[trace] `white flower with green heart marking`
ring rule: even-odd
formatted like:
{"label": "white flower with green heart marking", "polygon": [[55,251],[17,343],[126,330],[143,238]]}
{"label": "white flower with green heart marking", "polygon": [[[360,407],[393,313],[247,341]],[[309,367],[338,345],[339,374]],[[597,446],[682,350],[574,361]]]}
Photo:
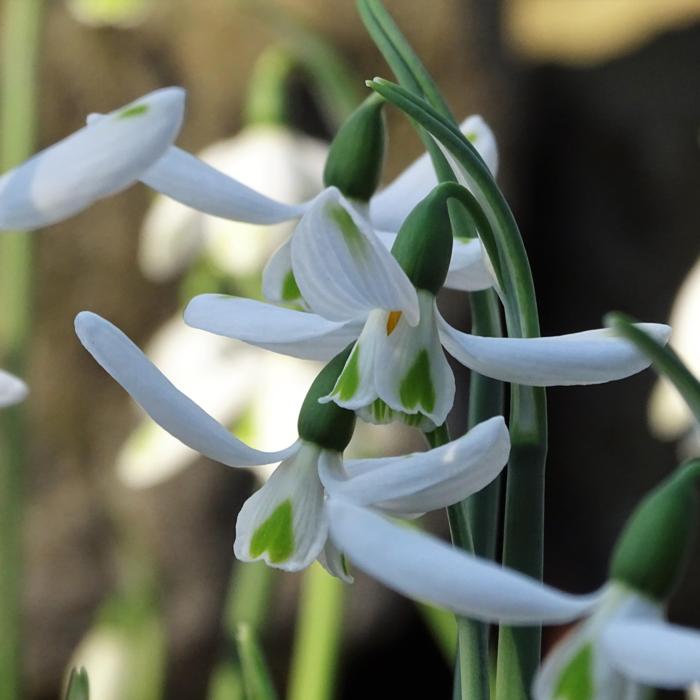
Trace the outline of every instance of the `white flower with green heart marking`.
{"label": "white flower with green heart marking", "polygon": [[190,399],[180,392],[118,328],[91,312],[81,312],[76,318],[76,331],[83,345],[114,379],[126,389],[156,423],[196,451],[231,467],[246,467],[282,461],[270,478],[244,505],[237,520],[235,552],[240,559],[251,561],[260,559],[275,567],[296,572],[318,558],[334,573],[346,578],[341,555],[328,537],[327,493],[392,514],[409,516],[455,503],[486,486],[499,474],[508,459],[510,441],[503,417],[495,417],[476,426],[461,438],[427,452],[381,459],[343,460],[342,453],[350,439],[354,425],[354,414],[333,404],[319,404],[317,399],[332,387],[346,358],[341,355],[326,366],[309,390],[299,417],[299,439],[288,448],[275,452],[260,451],[245,445]]}
{"label": "white flower with green heart marking", "polygon": [[[341,206],[341,194],[330,189],[318,198],[321,205],[304,215],[292,240],[291,255],[299,288],[313,314],[220,295],[202,295],[191,300],[184,314],[189,325],[293,356],[328,360],[354,339],[358,340],[338,381],[326,398],[380,424],[396,418],[428,430],[443,423],[454,401],[454,379],[442,348],[464,365],[488,377],[523,385],[544,386],[600,383],[627,377],[649,366],[649,361],[632,344],[606,329],[542,338],[493,338],[470,335],[451,327],[440,315],[435,297],[445,278],[451,257],[452,234],[445,203],[457,185],[440,185],[415,208],[402,227],[390,254],[362,219]],[[659,341],[666,343],[670,329],[663,324],[640,324]]]}

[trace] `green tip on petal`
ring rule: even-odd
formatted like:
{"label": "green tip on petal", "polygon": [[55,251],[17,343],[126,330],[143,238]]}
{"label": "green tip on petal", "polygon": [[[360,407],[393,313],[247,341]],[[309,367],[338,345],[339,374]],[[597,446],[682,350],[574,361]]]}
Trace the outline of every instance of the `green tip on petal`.
{"label": "green tip on petal", "polygon": [[593,646],[589,642],[580,649],[563,670],[556,687],[554,698],[558,700],[592,700],[594,696],[593,663]]}
{"label": "green tip on petal", "polygon": [[672,593],[684,568],[697,521],[696,481],[700,475],[700,460],[694,460],[683,465],[649,494],[638,506],[628,521],[614,551],[610,569],[610,578],[623,582],[638,592],[659,601],[666,601]]}
{"label": "green tip on petal", "polygon": [[89,681],[87,671],[83,668],[73,668],[71,672],[67,688],[65,700],[89,700],[90,696],[89,687]]}
{"label": "green tip on petal", "polygon": [[353,345],[350,345],[328,363],[313,382],[302,405],[298,422],[298,431],[301,439],[327,449],[342,453],[351,440],[355,425],[355,413],[339,406],[335,402],[319,403],[319,399],[331,394],[349,358]]}
{"label": "green tip on petal", "polygon": [[282,286],[281,295],[284,302],[292,302],[301,298],[301,292],[297,284],[296,279],[292,270],[289,270],[284,278]]}
{"label": "green tip on petal", "polygon": [[269,560],[271,564],[279,564],[289,559],[294,551],[293,509],[291,500],[287,499],[281,503],[253,534],[250,545],[250,555],[254,558],[260,557],[264,552],[268,552]]}
{"label": "green tip on petal", "polygon": [[117,114],[117,118],[121,119],[125,119],[143,115],[149,111],[149,106],[146,104],[139,104],[126,108]]}
{"label": "green tip on petal", "polygon": [[446,182],[435,187],[411,212],[402,225],[392,248],[392,253],[416,288],[436,294],[443,285],[448,272],[452,253],[453,238],[452,227],[448,206],[448,200],[460,196],[462,188],[454,182]]}
{"label": "green tip on petal", "polygon": [[383,112],[384,99],[374,94],[364,101],[341,127],[331,145],[324,171],[324,182],[327,187],[335,186],[348,198],[366,202],[372,197],[379,184],[383,167],[385,147],[385,126]]}
{"label": "green tip on petal", "polygon": [[419,352],[414,363],[402,380],[400,386],[400,396],[402,404],[409,409],[421,409],[428,414],[432,412],[435,404],[436,392],[430,375],[430,361],[428,353],[425,349]]}

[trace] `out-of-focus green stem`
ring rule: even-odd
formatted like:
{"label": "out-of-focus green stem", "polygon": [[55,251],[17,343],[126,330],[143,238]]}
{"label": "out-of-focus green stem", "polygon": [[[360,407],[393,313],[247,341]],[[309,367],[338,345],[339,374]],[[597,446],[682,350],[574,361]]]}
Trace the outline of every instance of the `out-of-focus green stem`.
{"label": "out-of-focus green stem", "polygon": [[338,664],[342,633],[344,598],[344,586],[342,582],[328,574],[319,564],[314,563],[304,574],[289,681],[288,700],[327,700],[332,697]]}
{"label": "out-of-focus green stem", "polygon": [[[25,462],[24,428],[21,409],[15,408],[3,412],[0,422],[0,700],[17,700],[21,695],[21,583],[22,575],[21,536],[23,473]],[[0,170],[5,171],[24,159],[31,153],[35,137],[38,46],[43,0],[5,0],[2,6],[1,24],[0,85]],[[22,372],[30,321],[31,279],[31,240],[19,233],[0,233],[0,362],[14,372]]]}

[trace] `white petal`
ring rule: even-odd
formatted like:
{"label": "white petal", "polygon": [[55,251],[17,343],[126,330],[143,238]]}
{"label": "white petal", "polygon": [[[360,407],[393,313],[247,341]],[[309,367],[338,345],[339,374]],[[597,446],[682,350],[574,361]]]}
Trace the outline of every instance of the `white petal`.
{"label": "white petal", "polygon": [[269,565],[289,571],[297,571],[311,564],[322,550],[327,537],[328,527],[324,504],[324,491],[317,474],[317,461],[322,448],[302,442],[298,453],[281,463],[265,484],[245,502],[237,519],[234,552],[239,559],[246,561],[262,559]]}
{"label": "white petal", "polygon": [[[370,203],[370,220],[376,228],[397,232],[411,210],[438,184],[429,155],[425,152],[388,185],[374,196]],[[494,134],[479,115],[472,115],[462,122],[460,129],[473,144],[495,176],[498,163],[498,156]]]}
{"label": "white petal", "polygon": [[420,317],[418,325],[412,328],[402,316],[392,329],[385,313],[385,321],[375,331],[377,335],[374,365],[374,382],[379,398],[394,410],[409,415],[424,416],[435,426],[442,425],[454,403],[455,387],[454,376],[442,349],[436,323],[436,304],[434,294],[424,290],[418,290]]}
{"label": "white petal", "polygon": [[7,372],[0,370],[0,408],[4,408],[20,402],[24,400],[28,393],[28,389],[26,385],[23,381]]}
{"label": "white petal", "polygon": [[38,154],[0,178],[0,229],[31,229],[54,223],[75,214],[99,199],[121,191],[138,180],[142,173],[164,154],[178,133],[183,117],[185,92],[180,88],[169,88],[153,92],[81,129]]}
{"label": "white petal", "polygon": [[337,548],[334,544],[331,539],[327,539],[324,548],[319,554],[318,561],[328,573],[340,579],[346,583],[350,584],[354,582],[354,578],[348,570],[344,555]]}
{"label": "white petal", "polygon": [[639,683],[661,688],[685,688],[700,680],[700,631],[686,628],[655,620],[635,620],[631,618],[616,621],[607,626],[602,637],[603,647],[611,663],[627,676]]}
{"label": "white petal", "polygon": [[286,241],[272,254],[264,268],[262,278],[262,288],[264,296],[269,302],[290,304],[295,303],[303,303],[292,268],[291,251],[291,238]]}
{"label": "white petal", "polygon": [[80,312],[75,319],[76,332],[82,343],[98,362],[159,425],[193,449],[212,459],[233,467],[267,464],[281,460],[296,451],[296,445],[278,452],[264,452],[251,448],[234,437],[224,427],[181,392],[155,367],[128,337],[112,324],[92,312]]}
{"label": "white petal", "polygon": [[[438,318],[440,334],[444,348],[462,364],[486,376],[509,382],[534,386],[550,386],[600,383],[628,377],[650,366],[650,361],[629,342],[616,336],[610,329],[600,329],[559,336],[536,338],[492,338],[475,336],[458,331],[450,326],[444,319]],[[666,344],[671,330],[667,325],[645,323],[637,325],[650,334],[659,342]]]}
{"label": "white petal", "polygon": [[384,510],[410,514],[442,508],[462,500],[486,486],[498,475],[507,462],[510,448],[509,434],[503,418],[499,416],[479,424],[462,437],[443,446],[424,452],[395,457],[347,462],[345,466],[346,476],[339,474],[327,460],[321,459],[319,465],[319,475],[330,495],[341,497],[358,505],[373,505]]}
{"label": "white petal", "polygon": [[494,285],[494,279],[489,268],[484,249],[479,239],[474,239],[467,241],[455,239],[453,245],[453,250],[448,273],[445,282],[446,287],[463,291],[478,291],[490,288]]}
{"label": "white petal", "polygon": [[188,325],[220,335],[236,339],[283,354],[306,359],[329,360],[357,338],[361,326],[357,323],[335,323],[308,312],[292,310],[253,300],[216,294],[204,294],[193,298],[185,309],[184,318]]}
{"label": "white petal", "polygon": [[556,644],[549,653],[538,671],[533,683],[533,696],[535,700],[555,700],[568,696],[574,690],[588,689],[589,693],[586,697],[597,700],[643,700],[645,694],[638,684],[625,677],[611,665],[610,659],[601,646],[601,636],[609,624],[618,619],[643,617],[647,619],[661,615],[660,606],[616,583],[606,585],[592,615],[574,628]]}
{"label": "white petal", "polygon": [[331,536],[337,546],[346,553],[352,563],[390,587],[410,597],[444,607],[458,614],[483,621],[510,624],[554,623],[568,621],[584,614],[598,601],[598,596],[574,596],[563,593],[518,573],[503,568],[497,564],[468,555],[432,537],[417,531],[393,524],[381,516],[336,498],[331,498],[328,503]]}
{"label": "white petal", "polygon": [[278,202],[259,193],[207,164],[195,156],[177,147],[173,147],[139,178],[148,186],[188,206],[210,215],[258,224],[273,224],[299,217],[305,211],[306,205],[289,205]]}
{"label": "white petal", "polygon": [[372,309],[401,310],[413,326],[418,322],[418,307],[415,289],[399,265],[374,232],[335,188],[329,188],[316,198],[307,212],[302,218],[292,238],[292,264],[297,284],[305,301],[313,311],[331,320],[340,321],[366,316]]}
{"label": "white petal", "polygon": [[495,137],[492,131],[488,125],[480,115],[472,115],[463,121],[459,128],[462,132],[475,148],[495,178],[497,175],[499,162],[497,145]]}

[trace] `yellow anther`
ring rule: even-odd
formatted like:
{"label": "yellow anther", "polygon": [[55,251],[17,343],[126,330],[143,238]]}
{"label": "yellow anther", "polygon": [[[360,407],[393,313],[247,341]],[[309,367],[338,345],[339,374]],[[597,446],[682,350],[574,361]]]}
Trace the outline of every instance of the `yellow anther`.
{"label": "yellow anther", "polygon": [[397,325],[401,317],[403,311],[391,311],[388,315],[386,324],[386,328],[387,336],[393,332]]}

